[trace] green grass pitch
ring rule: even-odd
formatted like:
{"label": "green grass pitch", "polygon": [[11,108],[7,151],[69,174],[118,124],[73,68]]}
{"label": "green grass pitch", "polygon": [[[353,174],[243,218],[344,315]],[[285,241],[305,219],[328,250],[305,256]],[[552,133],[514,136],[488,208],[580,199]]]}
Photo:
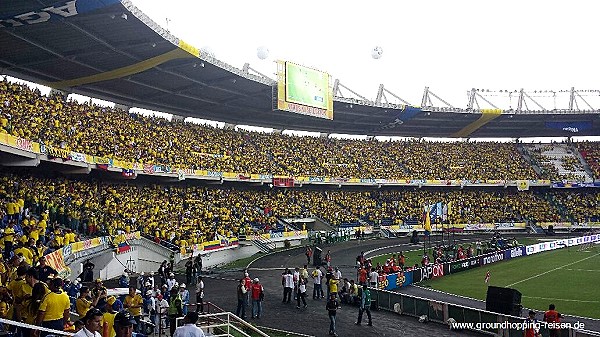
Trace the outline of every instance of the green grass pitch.
{"label": "green grass pitch", "polygon": [[[600,254],[596,246],[580,252],[578,246],[557,250],[509,260],[423,282],[418,285],[446,292],[482,300],[485,300],[488,285],[513,288],[519,290],[522,294],[522,306],[540,311],[547,310],[550,303],[555,304],[558,311],[565,314],[596,318],[600,318]],[[489,269],[491,276],[488,284],[484,283],[485,275]]]}

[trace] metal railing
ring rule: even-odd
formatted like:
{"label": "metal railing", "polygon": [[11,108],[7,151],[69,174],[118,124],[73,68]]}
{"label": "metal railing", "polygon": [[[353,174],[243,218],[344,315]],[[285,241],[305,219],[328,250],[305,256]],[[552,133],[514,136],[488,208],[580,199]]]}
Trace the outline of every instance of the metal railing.
{"label": "metal railing", "polygon": [[[458,323],[473,323],[472,327],[464,329],[472,330],[495,336],[510,337],[523,337],[523,330],[506,327],[501,327],[502,323],[523,323],[526,318],[501,314],[484,310],[405,294],[370,288],[378,309],[395,312],[399,314],[416,317],[427,316],[428,320],[439,323],[447,324],[450,317]],[[570,328],[560,330],[560,337],[600,337],[600,332]],[[543,326],[540,330],[543,336],[548,336],[549,332]],[[496,324],[497,328],[490,328],[490,324]]]}

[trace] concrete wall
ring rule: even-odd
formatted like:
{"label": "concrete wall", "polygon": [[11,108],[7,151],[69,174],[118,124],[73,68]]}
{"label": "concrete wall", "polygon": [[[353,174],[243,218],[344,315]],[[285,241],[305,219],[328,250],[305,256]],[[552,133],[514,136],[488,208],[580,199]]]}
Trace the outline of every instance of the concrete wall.
{"label": "concrete wall", "polygon": [[[150,241],[146,242],[143,239],[138,241],[131,246],[131,250],[125,253],[117,254],[114,249],[110,249],[78,259],[69,265],[72,271],[71,279],[76,278],[81,272],[83,263],[88,259],[95,265],[94,278],[110,279],[121,276],[125,268],[137,273],[146,272],[156,272],[161,262],[169,259],[170,251],[159,246]],[[211,268],[229,263],[233,261],[249,257],[259,252],[258,248],[249,242],[241,242],[239,247],[212,252],[202,252],[203,260],[203,268]],[[293,246],[297,246],[301,244],[301,240],[290,240]],[[284,241],[273,242],[280,248],[284,246]]]}
{"label": "concrete wall", "polygon": [[212,253],[203,253],[202,256],[203,268],[210,268],[226,264],[233,261],[240,259],[249,257],[259,252],[259,249],[255,246],[251,244],[240,243],[240,245],[236,248],[219,251]]}

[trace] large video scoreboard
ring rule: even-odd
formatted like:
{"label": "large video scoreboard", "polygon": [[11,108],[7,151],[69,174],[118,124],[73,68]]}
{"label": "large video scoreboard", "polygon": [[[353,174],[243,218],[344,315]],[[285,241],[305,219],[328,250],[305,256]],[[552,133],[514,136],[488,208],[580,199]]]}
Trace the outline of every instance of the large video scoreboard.
{"label": "large video scoreboard", "polygon": [[277,61],[277,74],[278,78],[277,99],[277,109],[302,114],[328,119],[333,119],[333,94],[331,86],[331,76],[327,73],[306,67],[287,61]]}

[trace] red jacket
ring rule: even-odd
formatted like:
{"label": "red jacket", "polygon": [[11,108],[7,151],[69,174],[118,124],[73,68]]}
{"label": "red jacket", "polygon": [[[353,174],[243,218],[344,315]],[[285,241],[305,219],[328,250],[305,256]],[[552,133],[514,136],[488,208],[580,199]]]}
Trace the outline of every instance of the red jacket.
{"label": "red jacket", "polygon": [[254,300],[259,300],[260,298],[260,293],[262,292],[263,288],[261,284],[259,283],[253,283],[251,287],[251,298]]}
{"label": "red jacket", "polygon": [[245,287],[247,290],[251,289],[252,285],[252,279],[250,277],[246,276],[244,279],[245,283]]}

